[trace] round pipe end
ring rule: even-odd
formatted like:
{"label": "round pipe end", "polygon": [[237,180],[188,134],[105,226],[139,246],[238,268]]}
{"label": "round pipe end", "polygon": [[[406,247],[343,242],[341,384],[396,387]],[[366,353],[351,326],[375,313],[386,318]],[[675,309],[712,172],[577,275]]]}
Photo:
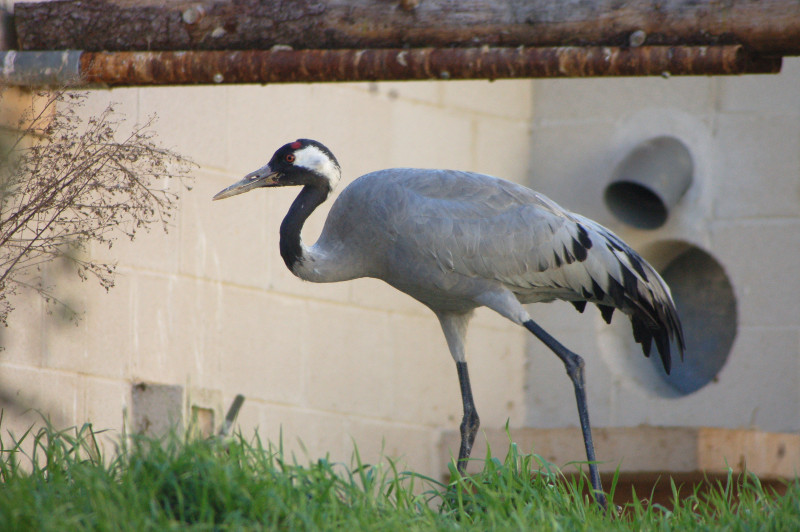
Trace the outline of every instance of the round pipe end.
{"label": "round pipe end", "polygon": [[640,229],[656,229],[665,224],[673,207],[677,204],[691,185],[693,178],[693,165],[690,152],[682,142],[674,137],[663,136],[648,140],[640,144],[627,155],[616,168],[611,181],[605,190],[604,197],[607,207],[620,221]]}

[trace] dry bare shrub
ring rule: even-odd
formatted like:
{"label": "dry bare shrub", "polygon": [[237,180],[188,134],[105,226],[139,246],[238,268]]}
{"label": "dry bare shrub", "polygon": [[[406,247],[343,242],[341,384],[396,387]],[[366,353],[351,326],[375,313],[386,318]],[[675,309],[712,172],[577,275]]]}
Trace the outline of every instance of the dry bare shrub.
{"label": "dry bare shrub", "polygon": [[177,205],[178,191],[187,184],[188,174],[194,165],[182,156],[157,144],[152,129],[153,119],[132,128],[129,134],[120,135],[122,119],[110,105],[98,115],[85,119],[78,114],[87,97],[86,93],[56,91],[38,93],[32,96],[32,103],[0,147],[0,323],[5,324],[12,307],[10,296],[22,289],[37,291],[50,305],[65,306],[54,294],[52,285],[47,282],[43,267],[54,260],[66,261],[83,281],[93,277],[107,290],[114,285],[115,265],[94,260],[89,256],[90,245],[112,246],[116,238],[123,236],[133,240],[138,231],[158,226],[168,230]]}

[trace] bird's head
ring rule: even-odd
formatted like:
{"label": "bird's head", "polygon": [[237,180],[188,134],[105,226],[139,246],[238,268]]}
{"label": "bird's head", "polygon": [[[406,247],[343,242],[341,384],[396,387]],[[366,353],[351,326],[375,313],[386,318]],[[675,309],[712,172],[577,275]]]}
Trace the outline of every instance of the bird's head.
{"label": "bird's head", "polygon": [[308,186],[325,189],[330,193],[337,185],[341,175],[340,167],[338,161],[329,149],[319,142],[308,139],[299,139],[283,146],[275,152],[268,164],[249,174],[239,181],[217,193],[213,198],[215,200],[227,198],[260,187]]}

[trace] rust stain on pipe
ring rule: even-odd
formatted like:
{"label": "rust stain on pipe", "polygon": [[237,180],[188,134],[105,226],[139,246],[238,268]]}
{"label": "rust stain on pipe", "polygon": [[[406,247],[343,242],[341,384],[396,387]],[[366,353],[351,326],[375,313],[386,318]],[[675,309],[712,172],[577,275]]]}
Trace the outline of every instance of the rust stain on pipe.
{"label": "rust stain on pipe", "polygon": [[753,56],[740,45],[725,46],[645,46],[633,48],[598,47],[498,48],[429,48],[413,49],[226,51],[148,52],[84,52],[79,61],[85,84],[112,86],[236,83],[270,83],[450,79],[494,79],[560,77],[675,75],[729,75],[749,73],[778,73],[782,58]]}

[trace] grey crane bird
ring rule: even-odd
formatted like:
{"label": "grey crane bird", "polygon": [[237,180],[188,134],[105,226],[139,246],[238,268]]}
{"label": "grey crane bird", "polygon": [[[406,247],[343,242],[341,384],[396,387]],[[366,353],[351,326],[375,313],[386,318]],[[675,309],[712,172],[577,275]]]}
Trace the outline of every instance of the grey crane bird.
{"label": "grey crane bird", "polygon": [[318,241],[308,248],[299,236],[305,220],[329,195],[341,178],[340,165],[329,149],[315,140],[301,139],[278,148],[268,164],[215,195],[214,200],[226,198],[260,187],[303,186],[280,227],[280,252],[288,268],[299,278],[315,282],[337,282],[363,277],[379,278],[430,308],[438,317],[457,370],[463,404],[458,468],[463,474],[479,425],[468,374],[464,343],[468,322],[475,308],[485,306],[529,330],[562,360],[574,387],[593,488],[598,503],[605,508],[606,502],[596,465],[584,383],[584,361],[553,338],[533,321],[522,304],[559,299],[569,301],[582,313],[588,301],[597,305],[608,323],[615,308],[630,316],[634,337],[648,357],[654,341],[667,374],[670,370],[672,344],[683,356],[684,342],[681,325],[668,287],[652,267],[611,231],[588,219],[564,209],[546,197],[526,187],[487,175],[458,171],[400,168],[370,172],[351,183],[333,204]]}

